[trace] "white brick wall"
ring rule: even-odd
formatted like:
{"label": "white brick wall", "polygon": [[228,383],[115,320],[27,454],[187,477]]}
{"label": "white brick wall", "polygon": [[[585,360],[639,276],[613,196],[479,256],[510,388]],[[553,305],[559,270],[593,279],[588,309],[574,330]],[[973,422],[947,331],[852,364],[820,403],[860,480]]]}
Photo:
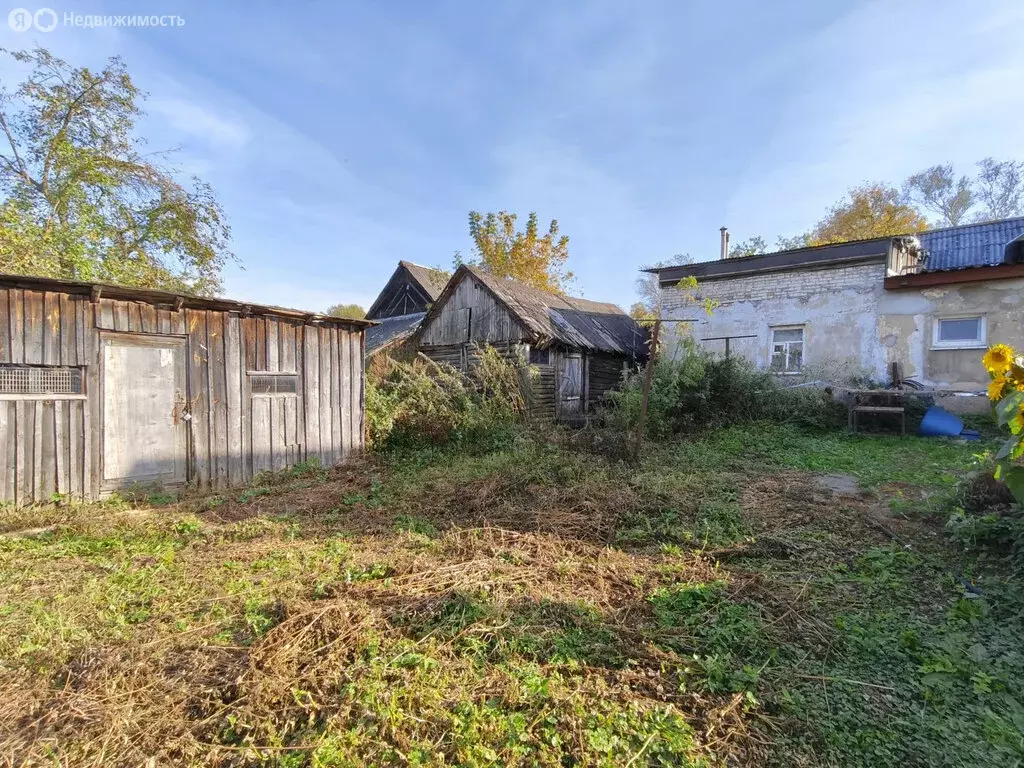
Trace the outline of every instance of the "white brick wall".
{"label": "white brick wall", "polygon": [[[720,302],[709,318],[697,304],[685,300],[686,293],[673,286],[662,288],[662,316],[673,318],[696,318],[699,322],[685,326],[695,339],[752,334],[754,338],[731,341],[731,352],[765,366],[769,361],[773,326],[803,326],[805,343],[804,358],[806,367],[816,376],[838,382],[853,373],[867,374],[880,381],[888,380],[890,363],[899,361],[905,374],[929,386],[962,390],[983,389],[988,378],[980,364],[981,350],[932,349],[932,330],[936,318],[978,313],[987,317],[988,344],[1002,342],[1024,347],[1024,279],[1007,279],[944,285],[924,289],[884,290],[884,263],[871,262],[860,265],[802,269],[700,281],[695,296]],[[677,337],[670,324],[665,335],[666,351],[673,353]],[[724,352],[723,341],[702,341],[710,350]]]}

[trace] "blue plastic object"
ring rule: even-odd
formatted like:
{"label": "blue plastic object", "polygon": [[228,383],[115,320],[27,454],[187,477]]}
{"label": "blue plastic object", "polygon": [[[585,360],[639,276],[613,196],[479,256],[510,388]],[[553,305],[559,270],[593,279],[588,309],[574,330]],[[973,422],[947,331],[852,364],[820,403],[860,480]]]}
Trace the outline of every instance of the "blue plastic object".
{"label": "blue plastic object", "polygon": [[938,406],[930,406],[923,417],[919,429],[919,435],[926,437],[959,437],[964,430],[964,423],[955,415]]}

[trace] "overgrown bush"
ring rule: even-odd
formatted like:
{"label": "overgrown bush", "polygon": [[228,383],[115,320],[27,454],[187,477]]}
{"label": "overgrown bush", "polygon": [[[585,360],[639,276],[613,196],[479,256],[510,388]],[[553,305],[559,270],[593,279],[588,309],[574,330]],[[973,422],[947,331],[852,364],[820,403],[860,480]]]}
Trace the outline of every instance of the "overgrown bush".
{"label": "overgrown bush", "polygon": [[[649,398],[646,431],[648,438],[659,439],[680,432],[692,431],[760,420],[794,424],[815,429],[833,429],[845,424],[845,408],[834,400],[830,391],[817,386],[783,387],[774,374],[760,370],[743,358],[718,358],[691,341],[684,341],[682,354],[672,359],[662,358],[655,364]],[[645,374],[641,371],[629,376],[620,389],[609,394],[602,412],[606,425],[618,429],[634,429],[639,422]]]}
{"label": "overgrown bush", "polygon": [[527,397],[525,391],[529,378],[526,369],[505,359],[492,347],[484,347],[474,356],[475,364],[467,375],[449,365],[436,363],[421,357],[407,363],[387,358],[376,358],[367,375],[366,413],[369,445],[379,450],[460,442],[464,443],[504,439],[525,416]]}

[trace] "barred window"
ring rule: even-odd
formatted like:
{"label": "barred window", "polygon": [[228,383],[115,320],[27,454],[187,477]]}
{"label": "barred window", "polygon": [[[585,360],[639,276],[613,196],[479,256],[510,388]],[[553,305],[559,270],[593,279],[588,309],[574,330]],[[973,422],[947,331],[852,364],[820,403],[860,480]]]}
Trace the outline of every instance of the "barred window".
{"label": "barred window", "polygon": [[82,369],[77,367],[18,365],[0,365],[0,394],[35,395],[79,395],[84,393]]}
{"label": "barred window", "polygon": [[298,393],[298,375],[293,373],[250,372],[249,376],[252,395],[293,395]]}

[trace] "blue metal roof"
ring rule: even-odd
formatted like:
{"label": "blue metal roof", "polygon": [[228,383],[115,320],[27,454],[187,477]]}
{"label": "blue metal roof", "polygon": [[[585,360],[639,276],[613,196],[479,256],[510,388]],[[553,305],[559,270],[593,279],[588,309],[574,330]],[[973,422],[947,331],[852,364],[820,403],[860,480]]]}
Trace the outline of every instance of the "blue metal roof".
{"label": "blue metal roof", "polygon": [[1004,264],[1006,255],[1005,249],[1013,241],[1024,236],[1024,217],[959,226],[922,232],[917,235],[925,254],[924,271],[945,271]]}

